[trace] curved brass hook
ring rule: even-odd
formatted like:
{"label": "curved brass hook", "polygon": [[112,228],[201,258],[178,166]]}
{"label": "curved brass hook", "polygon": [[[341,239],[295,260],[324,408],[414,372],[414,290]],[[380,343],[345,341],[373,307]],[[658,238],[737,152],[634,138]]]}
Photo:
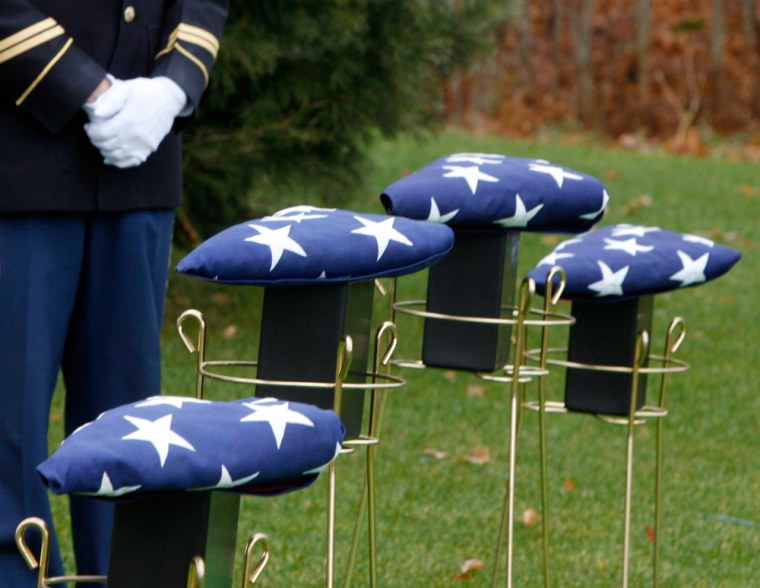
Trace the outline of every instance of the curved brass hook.
{"label": "curved brass hook", "polygon": [[202,588],[205,582],[205,560],[200,556],[195,556],[192,560],[189,568],[188,577],[187,588]]}
{"label": "curved brass hook", "polygon": [[[269,537],[262,533],[255,533],[249,540],[246,545],[242,588],[247,588],[256,582],[266,566],[269,560],[271,553],[271,549]],[[262,543],[262,552],[255,567],[253,567],[253,550],[257,543]]]}
{"label": "curved brass hook", "polygon": [[644,365],[645,362],[649,353],[650,345],[650,340],[648,331],[644,330],[640,330],[638,335],[636,343],[634,358],[635,365],[639,367]]}
{"label": "curved brass hook", "polygon": [[685,320],[679,316],[673,319],[670,324],[667,332],[666,341],[666,355],[675,353],[683,342],[686,335],[686,331]]}
{"label": "curved brass hook", "polygon": [[[179,334],[188,351],[192,353],[201,351],[205,346],[206,325],[203,315],[200,311],[194,309],[190,309],[183,312],[178,318],[176,322]],[[199,331],[197,341],[197,345],[193,343],[184,331],[183,325],[186,319],[193,317],[199,322]]]}
{"label": "curved brass hook", "polygon": [[348,375],[352,359],[353,343],[352,339],[349,335],[345,335],[340,342],[338,350],[338,356],[336,370],[336,378],[341,381],[345,380]]}
{"label": "curved brass hook", "polygon": [[[189,309],[182,313],[178,318],[176,323],[179,334],[189,353],[198,353],[196,369],[196,396],[199,400],[203,398],[203,387],[204,381],[202,369],[205,362],[206,328],[206,324],[203,315],[200,311],[193,309]],[[184,330],[184,322],[190,318],[194,318],[198,323],[198,329],[197,343],[193,343]]]}
{"label": "curved brass hook", "polygon": [[[43,588],[46,584],[46,577],[49,563],[50,553],[50,534],[47,523],[43,519],[36,517],[30,517],[23,520],[17,527],[15,533],[15,542],[22,556],[29,568],[33,570],[39,568],[37,588]],[[41,546],[39,560],[35,557],[25,540],[25,533],[30,528],[36,528],[41,536]]]}
{"label": "curved brass hook", "polygon": [[346,335],[339,341],[336,365],[335,380],[333,403],[333,409],[336,414],[340,415],[342,403],[343,384],[348,375],[352,358],[352,349],[353,345],[352,338],[348,335]]}
{"label": "curved brass hook", "polygon": [[[551,305],[557,305],[565,289],[567,280],[565,270],[559,266],[553,266],[549,271],[547,275],[545,293],[545,297],[547,304],[551,301]],[[555,292],[554,279],[557,276],[559,280]]]}
{"label": "curved brass hook", "polygon": [[525,277],[520,284],[518,307],[518,317],[525,317],[529,311],[532,297],[535,293],[535,281],[529,277]]}
{"label": "curved brass hook", "polygon": [[[397,327],[392,321],[386,321],[378,328],[375,339],[375,367],[374,372],[379,373],[380,366],[387,366],[389,363],[398,344]],[[388,344],[383,354],[379,354],[380,347],[382,340],[386,333],[390,335],[388,340]]]}

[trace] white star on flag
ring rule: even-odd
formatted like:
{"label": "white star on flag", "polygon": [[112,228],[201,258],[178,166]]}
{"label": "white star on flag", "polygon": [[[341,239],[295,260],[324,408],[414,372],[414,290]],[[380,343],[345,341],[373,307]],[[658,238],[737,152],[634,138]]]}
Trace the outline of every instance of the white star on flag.
{"label": "white star on flag", "polygon": [[567,172],[562,167],[540,163],[530,163],[529,166],[530,171],[548,174],[555,180],[559,188],[562,188],[565,179],[578,180],[583,180],[583,176]]}
{"label": "white star on flag", "polygon": [[612,228],[612,236],[617,237],[624,236],[645,237],[647,233],[661,230],[657,227],[648,227],[631,225],[621,224]]}
{"label": "white star on flag", "polygon": [[258,231],[259,234],[245,239],[246,242],[253,242],[269,247],[272,257],[270,271],[274,269],[281,258],[284,251],[288,251],[296,254],[302,257],[307,257],[306,253],[298,243],[288,236],[292,225],[287,225],[277,229],[271,229],[262,225],[249,224],[248,226]]}
{"label": "white star on flag", "polygon": [[548,255],[543,258],[537,265],[549,265],[553,266],[557,265],[558,260],[562,259],[571,258],[575,257],[575,254],[569,253],[563,253],[555,251]]}
{"label": "white star on flag", "polygon": [[159,395],[157,396],[150,397],[134,406],[139,407],[145,407],[167,405],[182,409],[184,403],[210,404],[210,401],[188,397],[183,397],[163,395]]}
{"label": "white star on flag", "polygon": [[393,227],[395,218],[393,217],[377,222],[354,215],[355,219],[364,226],[350,232],[372,237],[376,239],[378,249],[377,260],[378,262],[386,250],[390,241],[394,241],[411,247],[413,244],[408,238]]}
{"label": "white star on flag", "polygon": [[465,167],[461,166],[448,166],[444,165],[443,168],[451,171],[442,175],[445,178],[464,178],[471,190],[472,194],[476,193],[477,188],[479,181],[492,182],[498,182],[500,179],[485,173],[481,172],[478,166],[469,166]]}
{"label": "white star on flag", "polygon": [[135,491],[142,487],[141,485],[129,486],[125,486],[114,490],[112,483],[108,474],[104,470],[99,489],[93,493],[83,493],[90,495],[103,496],[118,497]]}
{"label": "white star on flag", "polygon": [[639,245],[636,241],[636,237],[632,237],[632,238],[622,241],[606,238],[604,240],[606,244],[604,248],[606,250],[618,250],[623,251],[628,254],[635,257],[638,252],[645,253],[650,252],[655,248],[652,246]]}
{"label": "white star on flag", "polygon": [[177,446],[195,452],[195,448],[186,440],[171,429],[172,415],[170,414],[153,421],[136,417],[124,416],[125,419],[137,428],[137,430],[123,437],[122,440],[132,440],[145,441],[151,443],[159,455],[161,467],[163,467],[167,458],[170,446]]}
{"label": "white star on flag", "polygon": [[199,488],[195,489],[199,491],[217,489],[229,489],[246,484],[257,477],[261,472],[255,472],[254,474],[241,478],[237,480],[233,480],[227,468],[222,463],[221,468],[221,474],[217,485]]}
{"label": "white star on flag", "polygon": [[630,266],[625,266],[614,273],[608,265],[601,261],[596,261],[602,273],[602,279],[596,282],[589,284],[588,288],[593,291],[597,292],[597,296],[600,297],[611,295],[623,295],[622,284],[626,277]]}
{"label": "white star on flag", "polygon": [[684,241],[700,244],[704,245],[711,248],[715,245],[714,241],[707,238],[691,234],[687,234],[683,236]]}
{"label": "white star on flag", "polygon": [[443,215],[440,214],[440,210],[434,197],[431,197],[431,203],[430,212],[426,220],[429,222],[444,224],[453,218],[459,211],[459,209],[455,209],[452,211]]}
{"label": "white star on flag", "polygon": [[313,422],[304,415],[297,411],[289,410],[289,402],[274,403],[265,399],[242,404],[255,412],[242,418],[240,422],[268,422],[275,437],[277,448],[279,449],[288,424],[294,424],[312,427],[314,426]]}
{"label": "white star on flag", "polygon": [[590,213],[586,214],[580,216],[580,218],[587,220],[592,220],[600,214],[604,212],[609,202],[610,198],[605,188],[603,191],[603,201],[600,209]]}
{"label": "white star on flag", "polygon": [[706,281],[706,277],[704,273],[709,256],[709,253],[706,253],[694,260],[687,254],[678,249],[677,253],[681,261],[683,268],[671,276],[668,279],[681,282],[680,287],[684,287],[693,284],[700,283]]}
{"label": "white star on flag", "polygon": [[525,205],[519,195],[520,194],[516,194],[515,208],[515,212],[513,216],[495,220],[494,223],[507,228],[520,227],[526,227],[531,219],[543,208],[543,204],[538,205],[527,212]]}
{"label": "white star on flag", "polygon": [[261,221],[292,221],[300,224],[304,220],[327,218],[328,214],[308,214],[317,212],[324,213],[332,212],[336,209],[327,209],[304,205],[298,205],[281,210],[270,216],[263,217]]}
{"label": "white star on flag", "polygon": [[265,222],[282,221],[286,221],[300,223],[305,220],[310,220],[327,218],[327,215],[308,214],[301,212],[293,215],[282,215],[264,216],[261,220]]}
{"label": "white star on flag", "polygon": [[504,157],[493,156],[485,154],[476,154],[455,154],[447,157],[447,162],[463,162],[472,163],[477,165],[494,164],[502,163]]}

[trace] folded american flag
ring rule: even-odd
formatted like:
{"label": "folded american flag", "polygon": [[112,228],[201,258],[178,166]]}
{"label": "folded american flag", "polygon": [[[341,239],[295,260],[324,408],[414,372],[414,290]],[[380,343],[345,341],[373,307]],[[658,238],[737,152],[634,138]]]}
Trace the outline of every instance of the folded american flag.
{"label": "folded american flag", "polygon": [[700,236],[680,233],[653,227],[618,224],[597,229],[562,242],[529,273],[536,283],[537,290],[543,294],[549,268],[555,265],[562,267],[566,273],[567,281],[563,297],[568,299],[597,301],[616,300],[700,285],[726,273],[742,257],[739,252]]}
{"label": "folded american flag", "polygon": [[509,230],[577,233],[587,230],[603,217],[609,198],[604,184],[595,177],[538,159],[521,158],[495,154],[471,153],[457,153],[439,159],[388,186],[381,195],[381,201],[389,214],[447,224],[453,227],[475,230]]}
{"label": "folded american flag", "polygon": [[266,398],[251,398],[227,402],[200,400],[188,397],[156,396],[107,411],[69,436],[48,460],[36,468],[45,483],[55,494],[81,494],[116,500],[130,500],[144,495],[174,492],[219,490],[255,494],[276,494],[310,485],[338,454],[345,430],[336,413],[309,405]]}
{"label": "folded american flag", "polygon": [[286,286],[313,283],[342,283],[388,276],[398,276],[424,269],[446,254],[453,245],[453,232],[447,227],[405,218],[305,206],[296,206],[262,218],[252,220],[227,228],[202,243],[178,263],[175,271],[204,279],[232,284],[248,284],[266,286]]}

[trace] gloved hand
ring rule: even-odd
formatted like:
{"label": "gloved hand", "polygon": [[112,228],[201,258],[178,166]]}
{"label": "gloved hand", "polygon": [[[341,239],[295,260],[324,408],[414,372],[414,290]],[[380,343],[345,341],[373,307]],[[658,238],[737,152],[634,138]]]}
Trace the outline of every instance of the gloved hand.
{"label": "gloved hand", "polygon": [[109,78],[113,85],[92,103],[83,106],[90,120],[84,127],[93,145],[100,150],[106,164],[122,168],[134,167],[144,162],[156,149],[171,129],[175,118],[185,107],[187,98],[183,90],[168,77],[123,79]]}

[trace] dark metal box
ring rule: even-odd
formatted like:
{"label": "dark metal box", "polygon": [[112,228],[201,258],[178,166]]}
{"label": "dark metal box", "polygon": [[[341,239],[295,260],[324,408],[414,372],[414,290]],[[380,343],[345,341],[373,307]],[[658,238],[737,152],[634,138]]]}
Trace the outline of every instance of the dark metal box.
{"label": "dark metal box", "polygon": [[[353,345],[352,361],[348,381],[364,382],[370,345],[374,289],[374,281],[308,285],[287,287],[270,287],[265,290],[262,314],[258,361],[258,377],[264,379],[306,382],[334,382],[339,342],[344,335],[350,335]],[[279,399],[308,403],[324,408],[333,409],[335,394],[330,390],[259,385],[256,390],[257,397],[273,396]],[[360,433],[363,414],[363,393],[344,391],[341,409],[341,419],[345,426],[347,439]]]}
{"label": "dark metal box", "polygon": [[[457,231],[452,251],[429,269],[426,311],[436,313],[472,317],[495,318],[511,318],[510,307],[514,304],[519,248],[519,233],[510,231],[492,232],[473,232]],[[422,360],[427,366],[472,371],[492,371],[505,365],[509,358],[511,326],[507,324],[487,324],[440,319],[426,318],[424,326]]]}
{"label": "dark metal box", "polygon": [[[651,335],[653,303],[652,295],[612,302],[599,302],[573,301],[572,313],[576,320],[575,324],[570,328],[568,354],[568,361],[594,365],[633,367],[638,331],[647,330]],[[612,415],[629,415],[632,384],[632,374],[585,369],[568,368],[566,378],[565,401],[567,408],[574,411]],[[640,374],[637,388],[636,409],[640,408],[645,402],[646,388],[646,374]]]}

